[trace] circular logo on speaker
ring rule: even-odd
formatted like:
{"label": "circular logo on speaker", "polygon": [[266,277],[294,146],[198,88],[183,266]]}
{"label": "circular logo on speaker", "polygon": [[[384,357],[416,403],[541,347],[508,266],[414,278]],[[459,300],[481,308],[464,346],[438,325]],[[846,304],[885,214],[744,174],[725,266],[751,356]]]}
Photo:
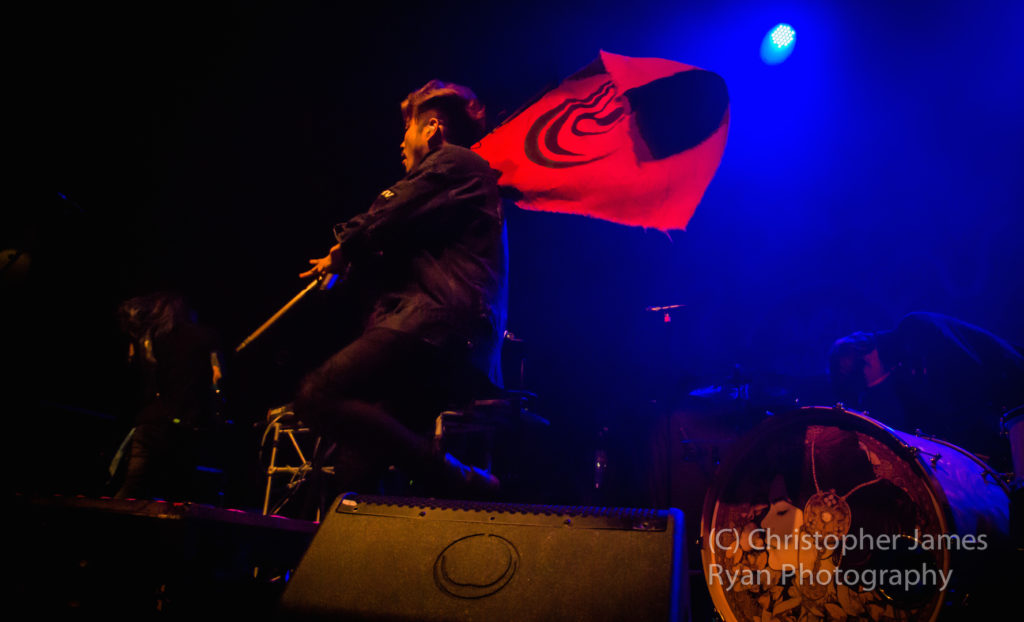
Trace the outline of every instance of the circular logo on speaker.
{"label": "circular logo on speaker", "polygon": [[511,579],[518,569],[519,561],[519,553],[511,542],[497,535],[480,533],[463,537],[449,544],[436,558],[434,566],[434,578],[439,589],[456,598],[473,599],[487,597],[501,590]]}

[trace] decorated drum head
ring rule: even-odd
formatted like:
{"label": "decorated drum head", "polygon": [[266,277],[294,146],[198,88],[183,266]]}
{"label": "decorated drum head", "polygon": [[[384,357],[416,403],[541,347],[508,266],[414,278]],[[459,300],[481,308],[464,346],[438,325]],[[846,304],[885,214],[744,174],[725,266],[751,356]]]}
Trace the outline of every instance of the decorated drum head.
{"label": "decorated drum head", "polygon": [[838,408],[805,408],[773,418],[746,437],[720,471],[705,500],[702,519],[702,558],[707,584],[717,610],[728,620],[932,620],[958,593],[956,588],[986,563],[983,550],[995,545],[1007,531],[1007,491],[985,475],[988,468],[975,457],[952,445],[900,433],[862,414]]}

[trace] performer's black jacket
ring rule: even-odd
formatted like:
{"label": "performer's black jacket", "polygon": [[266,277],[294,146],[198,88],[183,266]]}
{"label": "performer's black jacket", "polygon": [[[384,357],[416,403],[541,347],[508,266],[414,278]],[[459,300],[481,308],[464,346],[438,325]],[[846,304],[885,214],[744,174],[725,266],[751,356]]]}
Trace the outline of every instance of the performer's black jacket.
{"label": "performer's black jacket", "polygon": [[365,328],[384,327],[409,333],[446,349],[467,347],[472,363],[500,386],[500,344],[504,333],[507,301],[507,256],[505,222],[497,186],[497,174],[485,160],[470,150],[456,145],[444,145],[428,154],[421,163],[402,179],[381,193],[368,211],[334,227],[342,260],[351,265],[349,281],[372,292],[372,302]]}

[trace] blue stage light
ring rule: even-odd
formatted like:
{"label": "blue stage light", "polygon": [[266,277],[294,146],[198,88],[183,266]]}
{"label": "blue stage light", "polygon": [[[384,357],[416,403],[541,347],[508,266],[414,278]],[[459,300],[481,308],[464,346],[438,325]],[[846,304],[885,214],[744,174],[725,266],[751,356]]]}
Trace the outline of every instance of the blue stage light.
{"label": "blue stage light", "polygon": [[784,23],[780,23],[770,30],[763,39],[761,46],[761,56],[764,62],[768,64],[779,64],[788,58],[795,48],[796,38],[796,31],[791,25]]}

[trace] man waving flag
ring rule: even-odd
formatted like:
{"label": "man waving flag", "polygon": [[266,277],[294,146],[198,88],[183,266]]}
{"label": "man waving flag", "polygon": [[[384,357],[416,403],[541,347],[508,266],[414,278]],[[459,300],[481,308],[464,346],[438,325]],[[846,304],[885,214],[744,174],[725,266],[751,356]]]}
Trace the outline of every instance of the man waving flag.
{"label": "man waving flag", "polygon": [[600,57],[495,129],[472,148],[502,173],[499,183],[516,191],[520,208],[585,215],[623,224],[667,230],[685,228],[718,166],[725,146],[729,119],[728,93],[723,79],[716,74],[674,61],[654,58],[631,58],[601,51]]}

